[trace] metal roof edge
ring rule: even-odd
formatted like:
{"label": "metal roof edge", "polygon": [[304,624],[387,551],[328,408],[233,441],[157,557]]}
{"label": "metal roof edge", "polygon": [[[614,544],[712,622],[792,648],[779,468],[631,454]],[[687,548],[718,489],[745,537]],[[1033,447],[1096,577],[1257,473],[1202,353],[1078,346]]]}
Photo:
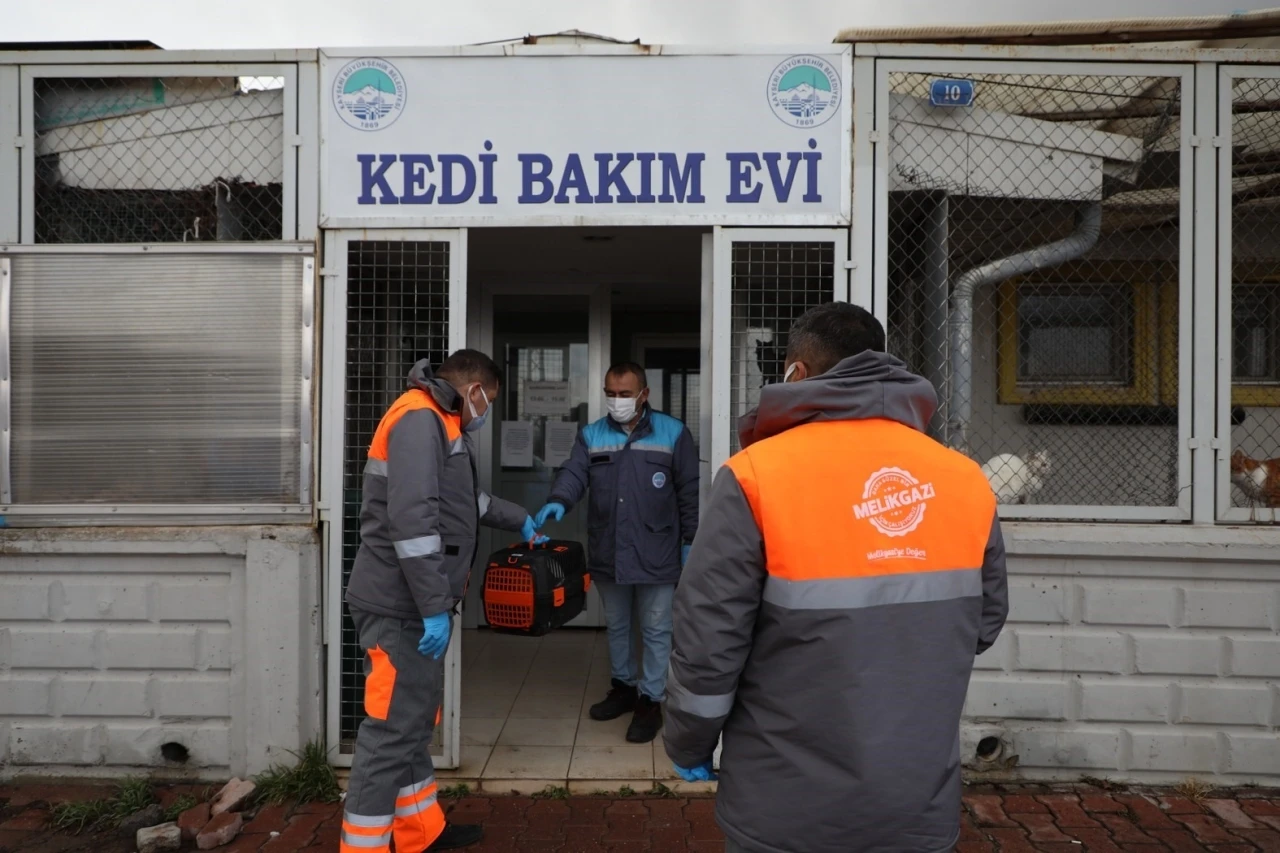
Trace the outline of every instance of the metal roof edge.
{"label": "metal roof edge", "polygon": [[1280,35],[1280,7],[1227,15],[1135,18],[1015,23],[989,23],[942,26],[920,26],[877,28],[846,28],[837,35],[834,42],[866,42],[1061,46],[1206,41]]}

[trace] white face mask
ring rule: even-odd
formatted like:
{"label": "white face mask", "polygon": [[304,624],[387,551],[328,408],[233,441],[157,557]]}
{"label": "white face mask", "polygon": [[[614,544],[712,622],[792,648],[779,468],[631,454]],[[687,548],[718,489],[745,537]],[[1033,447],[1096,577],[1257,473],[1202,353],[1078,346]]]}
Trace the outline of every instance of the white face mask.
{"label": "white face mask", "polygon": [[607,397],[606,402],[608,411],[613,420],[621,424],[628,424],[635,418],[639,401],[635,398]]}
{"label": "white face mask", "polygon": [[471,400],[470,393],[467,394],[467,401],[472,419],[463,430],[470,432],[475,432],[481,429],[484,425],[486,421],[490,402],[482,386],[478,386],[485,404],[485,412],[478,414],[474,402]]}

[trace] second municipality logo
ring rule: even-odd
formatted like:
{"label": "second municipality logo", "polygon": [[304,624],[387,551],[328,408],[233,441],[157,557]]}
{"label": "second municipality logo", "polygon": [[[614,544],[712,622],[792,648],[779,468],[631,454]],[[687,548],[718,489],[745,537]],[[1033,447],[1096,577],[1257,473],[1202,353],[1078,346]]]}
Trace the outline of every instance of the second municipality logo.
{"label": "second municipality logo", "polygon": [[902,468],[888,467],[874,472],[865,484],[862,496],[862,502],[853,506],[855,519],[866,520],[879,532],[890,537],[902,537],[912,532],[923,522],[928,500],[937,497],[933,483],[920,483],[918,479]]}
{"label": "second municipality logo", "polygon": [[332,99],[337,113],[348,126],[363,131],[376,131],[391,126],[403,111],[406,98],[406,88],[403,76],[395,66],[385,60],[374,58],[361,58],[348,63],[338,73],[333,84]]}
{"label": "second municipality logo", "polygon": [[794,56],[779,64],[770,75],[767,88],[768,101],[775,115],[785,123],[798,128],[812,128],[823,124],[837,113],[841,97],[841,78],[835,66],[820,57],[809,55]]}

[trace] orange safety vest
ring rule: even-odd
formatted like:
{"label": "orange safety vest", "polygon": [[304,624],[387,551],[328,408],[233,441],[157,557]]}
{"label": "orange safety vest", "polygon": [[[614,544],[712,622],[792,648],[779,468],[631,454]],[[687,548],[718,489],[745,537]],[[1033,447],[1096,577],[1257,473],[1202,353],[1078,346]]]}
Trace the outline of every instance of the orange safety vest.
{"label": "orange safety vest", "polygon": [[997,501],[985,479],[970,461],[906,425],[882,418],[812,423],[796,427],[745,449],[727,462],[741,486],[763,538],[768,575],[784,581],[837,580],[981,568]]}

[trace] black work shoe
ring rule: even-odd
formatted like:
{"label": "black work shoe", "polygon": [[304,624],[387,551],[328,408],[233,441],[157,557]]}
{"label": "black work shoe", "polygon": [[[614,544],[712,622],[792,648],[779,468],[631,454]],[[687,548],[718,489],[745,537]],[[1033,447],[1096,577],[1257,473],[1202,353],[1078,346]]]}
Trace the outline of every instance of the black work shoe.
{"label": "black work shoe", "polygon": [[427,848],[427,852],[459,849],[471,846],[480,842],[483,838],[483,828],[477,825],[468,825],[447,823],[441,835]]}
{"label": "black work shoe", "polygon": [[628,742],[640,744],[652,742],[656,737],[663,724],[663,717],[660,704],[645,696],[640,695],[634,715],[625,737]]}
{"label": "black work shoe", "polygon": [[617,680],[613,680],[611,689],[604,700],[592,706],[589,711],[590,718],[597,721],[608,721],[616,719],[634,710],[637,705],[638,695],[636,687],[627,685]]}

